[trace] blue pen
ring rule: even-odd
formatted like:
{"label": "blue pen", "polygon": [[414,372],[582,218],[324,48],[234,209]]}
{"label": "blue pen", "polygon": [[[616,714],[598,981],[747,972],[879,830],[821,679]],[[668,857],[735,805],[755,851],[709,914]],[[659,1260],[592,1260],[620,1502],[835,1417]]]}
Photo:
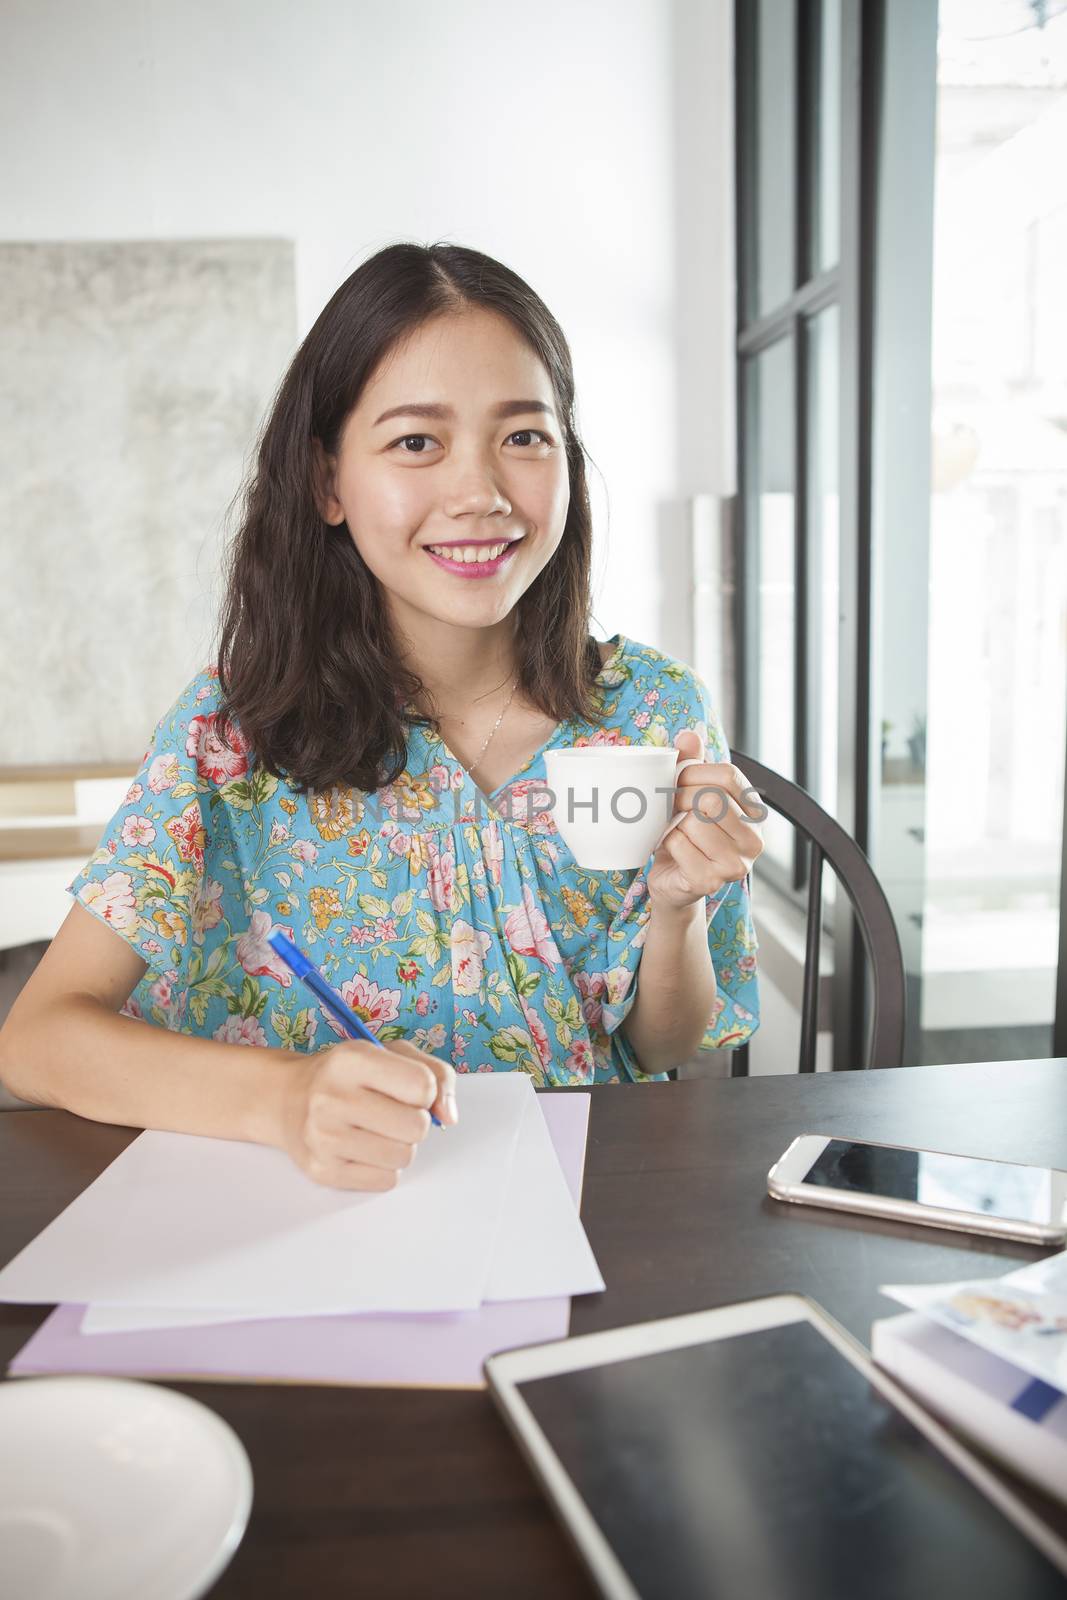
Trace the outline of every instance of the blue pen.
{"label": "blue pen", "polygon": [[[294,973],[343,1026],[350,1037],[364,1039],[384,1050],[385,1046],[323,977],[307,956],[292,943],[279,929],[275,928],[268,934],[268,942]],[[442,1126],[439,1119],[431,1113],[431,1120],[436,1127]]]}

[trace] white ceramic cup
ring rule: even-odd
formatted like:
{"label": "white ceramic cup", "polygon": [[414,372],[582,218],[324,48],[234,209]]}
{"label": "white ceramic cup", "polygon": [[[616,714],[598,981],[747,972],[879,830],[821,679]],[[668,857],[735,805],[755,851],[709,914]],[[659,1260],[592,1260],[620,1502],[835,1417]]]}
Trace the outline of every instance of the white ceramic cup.
{"label": "white ceramic cup", "polygon": [[552,812],[557,827],[579,866],[591,870],[626,870],[643,867],[670,829],[684,819],[684,813],[673,816],[673,796],[678,774],[688,765],[699,764],[703,757],[680,759],[676,746],[592,746],[562,747],[545,752],[546,778],[555,802],[543,808]]}

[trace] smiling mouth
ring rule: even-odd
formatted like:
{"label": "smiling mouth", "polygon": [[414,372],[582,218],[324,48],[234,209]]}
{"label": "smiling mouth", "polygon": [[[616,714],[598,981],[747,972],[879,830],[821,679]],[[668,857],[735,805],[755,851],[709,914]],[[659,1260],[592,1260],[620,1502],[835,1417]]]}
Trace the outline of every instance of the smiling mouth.
{"label": "smiling mouth", "polygon": [[476,565],[494,562],[519,540],[501,540],[493,543],[479,543],[443,545],[428,545],[423,548],[440,559],[456,564],[467,564]]}

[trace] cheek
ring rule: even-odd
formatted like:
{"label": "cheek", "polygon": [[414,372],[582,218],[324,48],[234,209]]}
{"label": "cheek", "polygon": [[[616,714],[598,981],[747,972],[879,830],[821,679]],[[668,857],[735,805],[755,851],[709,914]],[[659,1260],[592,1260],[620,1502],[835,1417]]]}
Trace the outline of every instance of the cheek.
{"label": "cheek", "polygon": [[403,547],[417,531],[432,508],[426,476],[417,472],[384,472],[380,474],[364,470],[348,488],[343,500],[348,524],[358,549],[365,555],[375,549],[381,554],[393,543]]}

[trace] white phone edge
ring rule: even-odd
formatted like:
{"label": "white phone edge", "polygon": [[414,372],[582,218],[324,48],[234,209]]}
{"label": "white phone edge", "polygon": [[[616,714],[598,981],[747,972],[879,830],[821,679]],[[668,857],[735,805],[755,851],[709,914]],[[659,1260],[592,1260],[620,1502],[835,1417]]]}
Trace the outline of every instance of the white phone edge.
{"label": "white phone edge", "polygon": [[832,1135],[809,1134],[797,1136],[768,1173],[768,1192],[774,1200],[870,1215],[956,1231],[1062,1248],[1067,1241],[1067,1229],[1018,1219],[1002,1219],[975,1212],[956,1211],[912,1201],[857,1194],[796,1181],[794,1171],[807,1172],[832,1138],[879,1148],[905,1150],[923,1154],[952,1154],[915,1146],[904,1146],[839,1132]]}
{"label": "white phone edge", "polygon": [[491,1396],[606,1600],[641,1600],[595,1520],[517,1388],[523,1382],[772,1327],[807,1321],[861,1372],[868,1382],[973,1484],[1059,1570],[1067,1576],[1067,1541],[1062,1540],[1008,1489],[954,1435],[873,1362],[866,1350],[824,1309],[804,1295],[780,1294],[755,1300],[500,1353],[485,1360],[484,1369]]}

